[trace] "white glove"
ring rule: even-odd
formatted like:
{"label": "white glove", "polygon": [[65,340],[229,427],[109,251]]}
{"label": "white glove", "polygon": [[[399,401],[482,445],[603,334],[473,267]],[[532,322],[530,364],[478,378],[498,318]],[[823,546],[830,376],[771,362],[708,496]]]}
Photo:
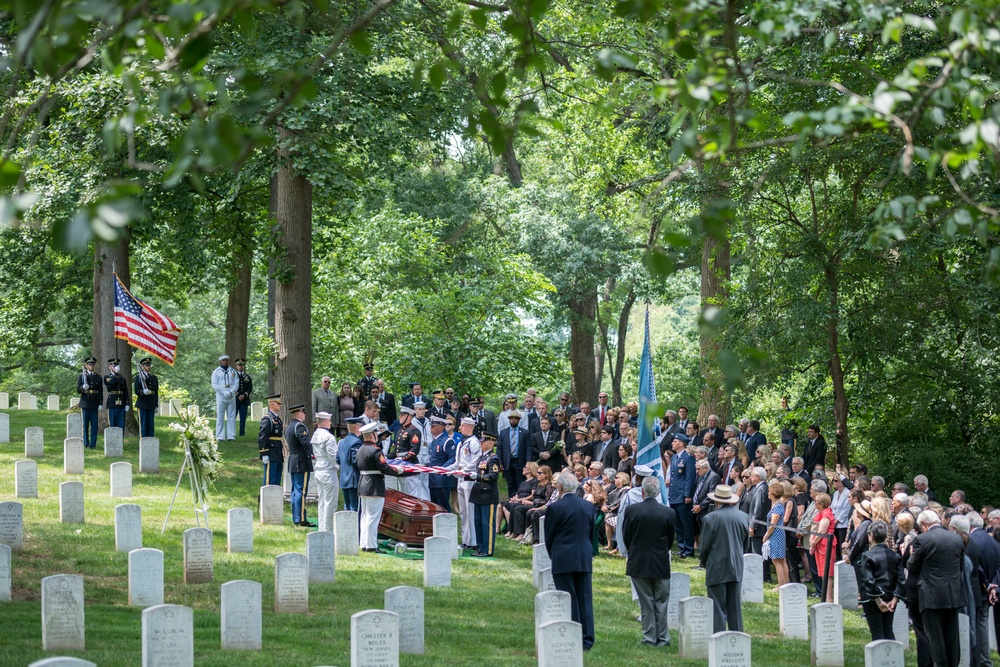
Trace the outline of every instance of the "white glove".
{"label": "white glove", "polygon": [[89,384],[85,383],[82,386],[83,389],[85,390],[89,390]]}
{"label": "white glove", "polygon": [[100,410],[104,409],[103,408],[102,404],[101,406],[100,404],[97,409]]}
{"label": "white glove", "polygon": [[153,392],[150,391],[152,390],[146,389],[143,390],[144,395],[149,395]]}
{"label": "white glove", "polygon": [[266,455],[262,457],[262,463],[266,465],[269,464],[269,457],[270,456]]}
{"label": "white glove", "polygon": [[125,412],[128,412],[130,410],[130,406],[128,405],[127,404],[124,408]]}

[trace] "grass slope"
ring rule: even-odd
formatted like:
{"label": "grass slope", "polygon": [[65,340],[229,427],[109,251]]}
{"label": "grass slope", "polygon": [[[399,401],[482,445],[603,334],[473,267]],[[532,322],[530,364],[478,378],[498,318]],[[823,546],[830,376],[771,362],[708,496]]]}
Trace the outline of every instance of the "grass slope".
{"label": "grass slope", "polygon": [[[223,446],[224,470],[212,493],[211,525],[214,535],[214,584],[185,585],[182,580],[182,531],[195,525],[187,488],[183,486],[165,534],[160,533],[183,456],[165,418],[156,420],[161,444],[161,474],[138,474],[138,440],[126,439],[124,460],[134,464],[133,498],[113,500],[109,494],[111,460],[103,458],[102,439],[96,450],[86,450],[86,474],[69,477],[62,472],[62,447],[66,413],[10,411],[11,443],[0,445],[0,501],[14,500],[14,463],[23,456],[23,430],[32,425],[45,427],[45,457],[39,460],[39,499],[24,499],[25,550],[13,553],[13,601],[0,610],[0,665],[21,666],[53,654],[41,650],[40,579],[60,572],[84,575],[87,650],[78,654],[102,667],[131,666],[141,664],[140,609],[127,607],[127,554],[114,552],[114,506],[131,501],[142,506],[144,545],[165,552],[165,601],[194,608],[196,664],[200,667],[240,665],[244,667],[347,665],[350,661],[350,615],[361,610],[383,607],[383,590],[396,585],[422,586],[422,562],[375,555],[337,558],[337,583],[310,586],[309,615],[273,614],[274,558],[283,552],[305,552],[305,531],[292,526],[288,509],[284,527],[254,525],[254,554],[226,554],[225,515],[231,507],[255,507],[261,472],[256,457],[255,434]],[[401,656],[402,665],[535,665],[530,550],[500,539],[495,560],[464,559],[455,563],[451,589],[426,589],[426,654]],[[664,650],[644,647],[622,560],[603,555],[595,560],[593,585],[597,644],[585,657],[585,665],[704,665],[703,661],[678,661],[675,632],[672,647]],[[220,585],[233,579],[252,579],[263,584],[263,652],[233,652],[220,650]],[[764,605],[743,605],[746,628],[753,638],[753,664],[795,667],[810,664],[808,642],[780,638],[776,590],[768,589]],[[71,479],[85,483],[86,525],[59,524],[58,484]],[[864,665],[863,645],[869,638],[864,620],[857,612],[845,614],[845,665]],[[692,595],[705,595],[703,577],[688,560],[676,568],[692,575]],[[908,652],[907,665],[915,664],[914,652]]]}

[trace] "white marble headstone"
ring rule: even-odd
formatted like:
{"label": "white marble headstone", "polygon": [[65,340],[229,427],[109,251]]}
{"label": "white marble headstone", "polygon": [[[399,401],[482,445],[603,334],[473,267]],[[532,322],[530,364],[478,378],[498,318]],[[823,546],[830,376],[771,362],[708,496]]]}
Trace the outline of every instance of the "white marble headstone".
{"label": "white marble headstone", "polygon": [[968,615],[959,613],[958,619],[960,655],[959,660],[959,667],[970,667],[970,655],[971,651],[970,640],[970,620]]}
{"label": "white marble headstone", "polygon": [[335,567],[334,538],[333,533],[324,531],[317,531],[307,534],[306,539],[306,548],[309,567],[309,583],[331,583],[335,581]]}
{"label": "white marble headstone", "polygon": [[69,401],[69,408],[72,409],[78,407],[80,402],[80,398],[78,397],[71,397]]}
{"label": "white marble headstone", "polygon": [[[0,413],[0,443],[10,443],[10,427],[9,414],[5,413]],[[8,409],[6,408],[0,407],[0,409]]]}
{"label": "white marble headstone", "polygon": [[551,560],[546,545],[542,544],[534,544],[532,547],[532,574],[533,584],[538,590],[539,582],[539,575],[542,569],[551,568]]}
{"label": "white marble headstone", "polygon": [[539,534],[536,538],[540,541],[537,543],[544,545],[545,543],[545,522],[546,518],[543,514],[539,519]]}
{"label": "white marble headstone", "polygon": [[39,458],[44,456],[44,430],[40,427],[30,427],[25,429],[24,436],[24,445],[25,457],[32,458]]}
{"label": "white marble headstone", "polygon": [[458,521],[456,515],[449,513],[440,513],[432,516],[432,527],[434,536],[441,536],[448,537],[453,540],[455,548],[454,550],[453,559],[459,558]]}
{"label": "white marble headstone", "polygon": [[181,400],[176,398],[169,401],[174,415],[179,415],[183,408]]}
{"label": "white marble headstone", "polygon": [[11,602],[11,593],[12,583],[11,585],[12,553],[10,547],[4,544],[0,544],[0,602]]}
{"label": "white marble headstone", "polygon": [[66,415],[66,438],[83,438],[83,427],[82,414],[79,412],[73,412]]}
{"label": "white marble headstone", "polygon": [[425,587],[451,587],[451,574],[452,554],[454,550],[454,544],[452,540],[444,536],[426,538],[424,542],[424,557],[423,566]]}
{"label": "white marble headstone", "polygon": [[275,485],[268,485],[260,488],[260,523],[263,525],[283,525],[283,490],[281,486]]}
{"label": "white marble headstone", "polygon": [[48,395],[46,405],[48,411],[56,411],[60,410],[60,399],[58,395]]}
{"label": "white marble headstone", "polygon": [[[679,637],[678,652],[678,657],[682,659],[708,659],[708,645],[714,629],[714,602],[708,597],[694,596],[684,598],[679,601],[679,611],[680,621],[678,633]],[[677,574],[671,573],[671,579]]]}
{"label": "white marble headstone", "polygon": [[204,528],[191,528],[184,531],[183,536],[184,580],[186,584],[205,583],[213,581],[213,565],[212,534],[211,530]]}
{"label": "white marble headstone", "polygon": [[9,393],[7,392],[0,392],[0,410],[10,410]]}
{"label": "white marble headstone", "polygon": [[36,461],[28,459],[15,462],[15,496],[18,498],[38,498],[38,466]]}
{"label": "white marble headstone", "polygon": [[111,497],[132,497],[132,463],[121,461],[110,464],[110,493]]}
{"label": "white marble headstone", "polygon": [[247,508],[233,508],[227,512],[227,549],[229,553],[253,553],[253,530],[252,511]]}
{"label": "white marble headstone", "polygon": [[199,416],[200,412],[200,407],[196,404],[192,404],[188,406],[188,413],[195,418]]}
{"label": "white marble headstone", "polygon": [[556,590],[551,570],[551,568],[545,568],[539,572],[539,584],[537,590],[541,592]]}
{"label": "white marble headstone", "polygon": [[397,613],[399,625],[399,653],[424,654],[424,592],[421,588],[405,586],[397,586],[384,591],[384,604],[386,611]]}
{"label": "white marble headstone", "polygon": [[59,485],[60,497],[60,519],[61,523],[85,523],[84,508],[84,486],[82,482],[64,482]]}
{"label": "white marble headstone", "polygon": [[834,599],[846,610],[853,610],[858,608],[858,588],[856,575],[853,566],[844,561],[837,561],[835,564],[834,575]]}
{"label": "white marble headstone", "polygon": [[138,548],[128,553],[128,605],[136,607],[149,607],[164,604],[164,555],[161,550],[150,548]]}
{"label": "white marble headstone", "polygon": [[818,603],[809,608],[810,626],[810,632],[811,664],[815,666],[843,667],[844,663],[843,638],[843,611],[840,605],[833,603]]}
{"label": "white marble headstone", "polygon": [[807,640],[809,636],[808,607],[808,594],[807,587],[800,583],[788,583],[779,587],[779,626],[781,634],[786,638]]}
{"label": "white marble headstone", "polygon": [[144,473],[155,474],[159,473],[160,462],[159,445],[159,439],[155,437],[146,437],[139,440],[139,472]]}
{"label": "white marble headstone", "polygon": [[221,588],[221,648],[229,650],[260,650],[262,646],[262,587],[260,583],[248,580],[235,580],[224,583]]}
{"label": "white marble headstone", "polygon": [[163,401],[158,406],[158,414],[163,417],[174,417],[176,416],[173,410],[172,405],[169,401]]}
{"label": "white marble headstone", "polygon": [[[994,611],[994,607],[990,605],[988,617],[989,637],[989,646],[991,651],[997,651],[997,639],[995,631]],[[896,635],[897,642],[899,640],[901,635]],[[894,618],[894,628],[897,626]],[[897,604],[897,610],[898,608],[898,602]]]}
{"label": "white marble headstone", "polygon": [[350,624],[351,632],[351,667],[399,667],[399,619],[397,613],[381,610],[367,610],[352,615]]}
{"label": "white marble headstone", "polygon": [[84,474],[84,441],[79,438],[68,438],[64,440],[64,474]]}
{"label": "white marble headstone", "polygon": [[571,621],[552,621],[537,628],[536,634],[538,658],[538,667],[581,667],[583,662],[582,626],[578,623]]}
{"label": "white marble headstone", "polygon": [[896,641],[890,640],[876,640],[865,645],[865,667],[905,667],[905,652],[902,644]]}
{"label": "white marble headstone", "polygon": [[895,640],[901,643],[906,651],[910,649],[910,629],[909,624],[908,609],[904,600],[898,600],[893,616],[893,632]]}
{"label": "white marble headstone", "polygon": [[115,507],[115,537],[116,551],[126,553],[142,548],[143,544],[142,537],[142,520],[141,507],[137,504],[122,504]]}
{"label": "white marble headstone", "polygon": [[534,620],[536,640],[536,652],[538,648],[539,630],[542,625],[554,621],[572,621],[571,596],[568,592],[554,590],[535,593],[535,611]]}
{"label": "white marble headstone", "polygon": [[751,553],[743,554],[744,568],[743,578],[741,588],[741,598],[743,602],[764,603],[763,572],[763,560],[760,555]]}
{"label": "white marble headstone", "polygon": [[275,564],[274,609],[275,613],[308,613],[309,583],[309,562],[305,555],[298,553],[285,553],[276,557]]}
{"label": "white marble headstone", "polygon": [[36,397],[29,393],[25,392],[20,392],[18,395],[18,410],[33,410],[37,409],[37,401]]}
{"label": "white marble headstone", "polygon": [[188,607],[170,604],[164,604],[147,608],[142,611],[141,626],[142,667],[194,667],[194,647],[193,610]]}
{"label": "white marble headstone", "polygon": [[123,430],[119,427],[107,427],[104,432],[104,457],[119,458],[123,456]]}
{"label": "white marble headstone", "polygon": [[713,634],[709,639],[708,656],[708,667],[751,667],[751,639],[749,634],[731,631],[726,631]]}
{"label": "white marble headstone", "polygon": [[32,663],[28,667],[97,667],[95,663],[82,659],[73,657],[57,656],[43,659]]}
{"label": "white marble headstone", "polygon": [[22,504],[17,502],[2,502],[0,505],[0,544],[4,544],[10,547],[14,551],[19,551],[23,549],[23,511]]}
{"label": "white marble headstone", "polygon": [[670,579],[670,589],[668,603],[668,629],[673,630],[679,630],[679,604],[681,600],[691,595],[690,579],[690,575],[686,573],[676,571],[672,571]]}
{"label": "white marble headstone", "polygon": [[84,585],[83,577],[78,575],[61,574],[43,578],[41,582],[42,644],[43,651],[59,650],[85,650]]}
{"label": "white marble headstone", "polygon": [[338,556],[342,555],[357,556],[360,548],[359,537],[359,523],[358,512],[346,510],[335,512],[334,519],[335,552]]}
{"label": "white marble headstone", "polygon": [[256,422],[261,421],[263,414],[263,402],[252,402],[250,405],[250,420]]}

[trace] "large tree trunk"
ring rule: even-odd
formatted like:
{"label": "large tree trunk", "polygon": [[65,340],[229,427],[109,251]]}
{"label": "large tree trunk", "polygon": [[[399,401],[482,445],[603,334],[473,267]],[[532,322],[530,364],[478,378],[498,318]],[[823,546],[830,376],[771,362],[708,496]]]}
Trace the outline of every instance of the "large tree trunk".
{"label": "large tree trunk", "polygon": [[584,298],[570,302],[570,352],[571,370],[573,375],[572,394],[576,402],[586,401],[594,405],[598,392],[595,374],[594,354],[595,346],[595,318],[597,295],[596,291]]}
{"label": "large tree trunk", "polygon": [[[722,308],[727,297],[727,286],[731,275],[730,246],[728,236],[722,241],[706,235],[703,245],[701,268],[701,287],[700,291],[702,312],[710,306]],[[726,423],[729,409],[729,398],[725,390],[725,380],[717,362],[719,347],[718,340],[701,332],[700,337],[700,365],[704,383],[701,401],[697,415],[697,421],[703,425],[708,415],[714,414],[718,416],[722,424]]]}
{"label": "large tree trunk", "polygon": [[834,415],[836,427],[836,461],[846,468],[848,466],[849,434],[847,423],[849,407],[845,386],[845,376],[839,349],[839,282],[836,263],[826,264],[824,271],[829,293],[829,308],[827,324],[829,355],[829,369],[834,392]]}
{"label": "large tree trunk", "polygon": [[[312,187],[308,180],[294,172],[287,149],[282,149],[277,174],[277,218],[279,239],[286,254],[276,276],[275,297],[275,339],[276,351],[275,390],[282,395],[285,407],[304,402],[307,406],[307,423],[312,421],[309,397],[311,392],[311,237]],[[282,139],[287,141],[291,135],[285,130],[279,130]]]}
{"label": "large tree trunk", "polygon": [[612,388],[614,405],[623,405],[623,395],[621,383],[626,353],[626,343],[628,324],[636,296],[634,288],[631,288],[628,294],[620,312],[618,320],[616,355],[615,363],[612,372]]}
{"label": "large tree trunk", "polygon": [[[114,275],[116,271],[125,288],[130,288],[129,241],[127,236],[112,244],[95,242],[94,250],[92,334],[92,354],[98,361],[94,368],[102,377],[109,372],[107,365],[108,359],[116,357],[121,360],[121,375],[127,379],[126,404],[131,406],[132,348],[124,341],[114,338],[114,314],[115,292]],[[134,411],[130,409],[125,415],[125,435],[138,435],[139,431]],[[109,423],[107,409],[99,412],[99,429],[107,428]]]}
{"label": "large tree trunk", "polygon": [[[268,263],[268,278],[267,285],[268,291],[267,314],[268,332],[272,340],[274,340],[275,322],[275,305],[276,283],[275,279],[276,263],[272,254]],[[276,173],[270,178],[269,211],[269,224],[276,224],[278,200],[277,177]],[[275,391],[275,370],[276,362],[274,354],[267,356],[267,395],[273,395]]]}
{"label": "large tree trunk", "polygon": [[226,317],[226,343],[225,350],[234,359],[246,357],[252,268],[252,250],[249,243],[249,238],[239,238],[237,242],[237,249],[234,255],[230,280],[231,280]]}

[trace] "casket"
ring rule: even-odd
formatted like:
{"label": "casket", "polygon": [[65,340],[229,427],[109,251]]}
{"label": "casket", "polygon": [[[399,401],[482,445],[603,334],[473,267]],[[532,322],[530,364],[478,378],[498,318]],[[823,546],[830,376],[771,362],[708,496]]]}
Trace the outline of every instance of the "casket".
{"label": "casket", "polygon": [[425,539],[433,536],[433,515],[448,512],[443,506],[391,489],[386,489],[385,502],[378,529],[380,535],[403,542],[411,546],[423,545]]}

